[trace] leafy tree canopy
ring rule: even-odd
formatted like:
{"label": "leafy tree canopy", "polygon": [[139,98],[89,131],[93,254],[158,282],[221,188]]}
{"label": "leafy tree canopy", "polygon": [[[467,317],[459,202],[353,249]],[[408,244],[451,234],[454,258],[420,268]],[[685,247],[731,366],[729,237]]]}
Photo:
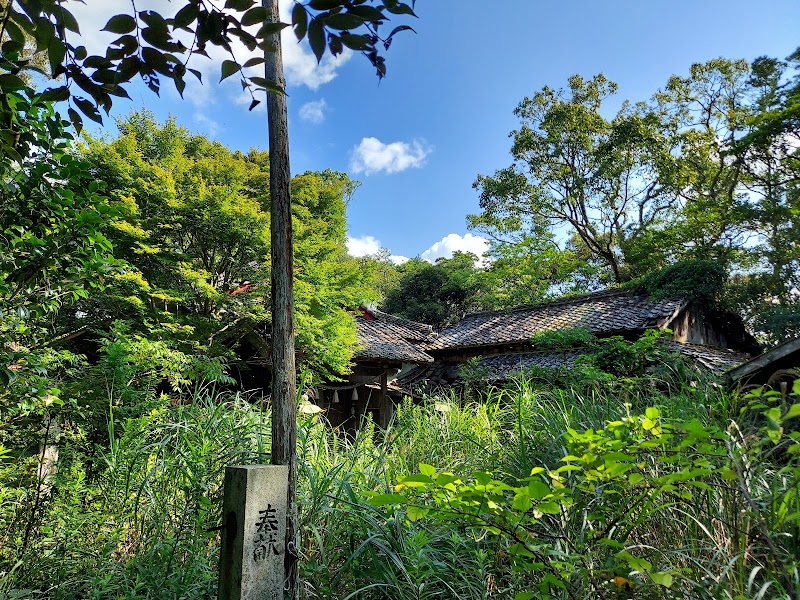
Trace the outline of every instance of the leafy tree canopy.
{"label": "leafy tree canopy", "polygon": [[[117,256],[127,261],[128,269],[115,276],[112,288],[81,303],[72,313],[73,325],[83,320],[102,324],[124,319],[135,332],[159,339],[168,339],[179,348],[221,355],[237,340],[254,328],[265,337],[270,311],[269,262],[269,162],[264,151],[234,152],[204,137],[191,134],[172,119],[159,125],[148,112],[139,112],[119,122],[120,137],[112,141],[90,139],[82,151],[105,188],[118,216],[106,223],[107,234],[114,242]],[[308,366],[321,374],[345,373],[355,345],[354,323],[347,311],[374,298],[354,260],[345,255],[345,198],[355,184],[342,173],[328,171],[299,175],[292,181],[295,231],[295,261],[298,346]]]}
{"label": "leafy tree canopy", "polygon": [[55,370],[73,363],[76,357],[55,350],[50,346],[54,333],[54,320],[60,309],[98,292],[110,281],[119,267],[111,254],[111,243],[103,230],[103,223],[114,217],[114,209],[104,198],[87,162],[68,151],[71,140],[67,125],[47,102],[14,98],[15,119],[24,120],[28,126],[14,142],[26,148],[26,159],[19,156],[0,161],[0,412],[8,420],[8,410],[38,410],[61,403]]}
{"label": "leafy tree canopy", "polygon": [[499,259],[494,273],[509,272],[518,280],[500,278],[500,288],[508,284],[512,298],[520,287],[538,294],[565,286],[567,291],[627,282],[682,261],[711,261],[731,275],[725,294],[729,303],[771,344],[800,329],[797,309],[800,284],[800,206],[798,202],[800,120],[797,116],[800,59],[796,51],[785,61],[763,57],[752,62],[718,59],[692,66],[687,76],[674,76],[647,102],[625,103],[613,118],[607,118],[606,102],[616,91],[616,85],[600,74],[588,80],[573,75],[566,90],[543,89],[521,102],[514,113],[520,118],[520,128],[512,132],[512,164],[490,176],[480,175],[474,184],[480,195],[481,213],[469,216],[469,224],[493,238],[491,253]]}
{"label": "leafy tree canopy", "polygon": [[432,325],[436,329],[441,329],[456,322],[466,314],[483,307],[481,297],[486,287],[483,277],[483,271],[475,267],[476,257],[472,253],[455,252],[452,258],[440,258],[433,264],[418,258],[412,259],[398,268],[400,275],[398,286],[387,293],[382,306],[383,310],[402,317]]}
{"label": "leafy tree canopy", "polygon": [[[102,30],[118,36],[107,48],[104,54],[93,55],[80,43],[81,25],[70,10],[71,0],[5,0],[0,5],[2,56],[0,62],[0,120],[4,128],[15,129],[9,118],[14,112],[6,96],[15,94],[26,86],[26,73],[34,71],[53,79],[60,78],[57,84],[40,95],[46,101],[70,101],[69,118],[79,130],[84,117],[102,123],[101,109],[108,114],[115,99],[129,97],[126,89],[133,78],[139,76],[152,91],[159,93],[162,79],[171,80],[180,94],[184,92],[188,75],[201,79],[201,72],[191,67],[199,57],[209,57],[208,50],[216,46],[229,55],[221,64],[221,80],[235,75],[252,97],[251,110],[261,101],[255,95],[265,91],[283,93],[282,84],[265,78],[254,70],[265,63],[264,52],[274,52],[274,37],[289,24],[281,22],[256,0],[227,0],[224,4],[205,0],[184,0],[172,5],[169,15],[149,8],[148,3],[131,4],[132,12],[113,15]],[[294,3],[290,22],[298,39],[307,39],[318,61],[327,51],[336,56],[346,48],[364,54],[382,78],[387,71],[381,52],[388,49],[397,33],[412,28],[406,24],[397,26],[387,33],[382,27],[394,16],[414,15],[413,5],[397,0],[310,0]],[[31,39],[35,40],[35,52],[46,54],[49,69],[40,69],[40,61],[29,50]],[[17,151],[14,142],[2,138],[0,145],[3,154]]]}

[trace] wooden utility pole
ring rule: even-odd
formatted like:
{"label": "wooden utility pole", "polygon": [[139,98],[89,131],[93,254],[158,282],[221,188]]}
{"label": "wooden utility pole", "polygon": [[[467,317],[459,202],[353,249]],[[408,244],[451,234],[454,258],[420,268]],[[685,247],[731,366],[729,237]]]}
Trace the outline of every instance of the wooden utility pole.
{"label": "wooden utility pole", "polygon": [[[273,379],[272,390],[272,464],[288,466],[287,516],[286,523],[286,546],[284,558],[284,598],[295,600],[298,596],[296,476],[296,380],[293,305],[293,244],[290,187],[291,179],[290,170],[286,95],[279,93],[268,93],[267,98],[270,173],[271,221],[271,250],[272,340],[271,349]],[[283,73],[280,31],[271,36],[272,51],[265,51],[265,76],[285,91],[285,81]],[[262,0],[262,5],[270,11],[269,22],[280,22],[278,0]]]}

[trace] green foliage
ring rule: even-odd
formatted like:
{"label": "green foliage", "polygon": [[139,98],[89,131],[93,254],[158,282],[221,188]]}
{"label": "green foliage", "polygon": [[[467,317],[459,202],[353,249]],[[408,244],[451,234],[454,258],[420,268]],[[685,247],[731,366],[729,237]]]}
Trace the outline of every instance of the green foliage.
{"label": "green foliage", "polygon": [[[489,536],[503,545],[516,568],[526,575],[528,589],[538,589],[537,597],[592,597],[613,593],[615,587],[627,587],[646,597],[669,597],[674,584],[698,597],[715,597],[771,587],[780,595],[793,598],[798,564],[792,545],[785,535],[799,524],[795,492],[799,433],[784,434],[784,425],[800,414],[800,404],[785,408],[753,403],[747,410],[758,411],[767,419],[756,440],[747,441],[743,432],[704,425],[698,420],[670,421],[656,408],[647,408],[643,415],[627,414],[597,430],[565,431],[566,453],[553,467],[537,466],[518,482],[508,483],[482,471],[467,479],[422,463],[418,474],[399,478],[393,494],[370,494],[372,504],[406,505],[406,516],[412,523],[424,518],[450,527],[468,527],[479,537]],[[778,469],[785,483],[761,488],[754,484],[761,476],[755,461],[771,453],[771,448],[783,442],[788,462]],[[722,534],[735,544],[731,562],[718,560]],[[671,518],[684,523],[688,514],[693,520],[680,536],[669,532]],[[697,509],[722,502],[725,520]],[[746,539],[749,526],[761,532],[759,541]],[[717,532],[712,534],[705,523],[715,520]]]}
{"label": "green foliage", "polygon": [[657,301],[667,299],[682,299],[693,302],[700,307],[712,308],[719,305],[724,286],[727,279],[727,273],[725,267],[716,261],[698,259],[679,262],[668,266],[658,271],[651,273],[628,285],[646,294],[653,300]]}
{"label": "green foliage", "polygon": [[635,341],[628,341],[620,336],[613,336],[596,340],[592,345],[589,353],[581,358],[587,364],[597,367],[603,371],[612,375],[624,377],[644,376],[649,369],[656,365],[666,363],[668,353],[663,346],[663,340],[669,334],[659,330],[648,330]]}
{"label": "green foliage", "polygon": [[[160,125],[148,112],[131,114],[119,123],[120,137],[110,142],[91,138],[82,153],[94,166],[98,179],[104,182],[119,217],[104,223],[108,237],[114,240],[116,255],[128,262],[126,272],[115,275],[105,295],[96,294],[77,305],[68,324],[77,326],[82,319],[96,323],[124,320],[131,331],[151,339],[162,340],[183,353],[205,353],[212,357],[229,356],[231,343],[249,331],[268,329],[270,311],[269,168],[267,154],[254,150],[246,154],[231,151],[220,144],[192,134],[172,120]],[[306,366],[317,373],[332,376],[346,372],[356,343],[354,323],[348,311],[375,298],[365,275],[346,253],[345,199],[356,185],[342,173],[325,171],[297,176],[292,182],[296,276],[295,289],[297,344],[306,357]]]}
{"label": "green foliage", "polygon": [[511,133],[513,165],[490,176],[479,176],[474,185],[480,192],[482,214],[470,216],[471,224],[495,233],[502,239],[513,233],[524,238],[539,237],[542,231],[555,250],[568,251],[555,242],[556,227],[567,226],[572,253],[584,256],[584,264],[596,263],[608,270],[611,281],[624,281],[626,264],[621,248],[645,231],[664,222],[671,211],[672,197],[666,186],[652,185],[652,175],[662,163],[671,161],[670,143],[656,114],[643,104],[631,108],[627,102],[612,121],[602,117],[602,104],[616,92],[617,85],[600,74],[587,81],[576,75],[570,78],[568,91],[545,88],[520,103],[514,113],[520,118],[520,128]]}
{"label": "green foliage", "polygon": [[[273,51],[273,39],[287,25],[253,0],[231,0],[220,6],[207,0],[181,2],[173,15],[151,10],[114,14],[102,30],[120,36],[111,42],[103,55],[89,55],[85,46],[74,44],[70,36],[81,33],[81,25],[62,0],[13,0],[0,3],[0,20],[3,24],[3,54],[0,63],[0,122],[6,128],[13,113],[5,99],[25,86],[27,72],[34,71],[55,81],[61,77],[78,82],[82,95],[77,95],[71,86],[63,83],[41,93],[40,98],[47,101],[70,101],[69,118],[79,131],[83,117],[102,124],[101,109],[108,114],[116,98],[129,98],[126,89],[138,75],[153,92],[159,93],[162,78],[171,80],[180,95],[185,91],[187,73],[201,81],[201,72],[190,67],[214,45],[229,56],[221,64],[221,79],[236,75],[252,97],[251,110],[261,102],[254,95],[260,92],[284,93],[283,87],[251,70],[264,63],[264,52]],[[352,5],[344,0],[326,1],[313,0],[306,3],[296,2],[290,19],[298,40],[308,39],[317,60],[321,60],[327,49],[334,57],[347,48],[363,53],[381,79],[386,73],[385,59],[380,52],[389,48],[395,35],[412,27],[400,24],[387,34],[381,28],[391,16],[414,15],[412,5],[396,0],[379,0],[375,3]],[[0,155],[18,152],[16,141],[6,136],[0,136]],[[36,52],[46,54],[49,69],[40,69],[41,60],[25,51],[31,37],[35,40]],[[235,39],[246,47],[246,57],[237,56],[233,49]]]}
{"label": "green foliage", "polygon": [[[743,413],[725,411],[732,402],[719,389],[701,384],[676,388],[667,395],[642,387],[623,404],[613,384],[601,382],[587,390],[521,381],[513,390],[489,392],[482,402],[463,404],[433,397],[426,405],[403,403],[385,440],[380,440],[369,423],[351,440],[318,423],[300,421],[298,437],[301,521],[301,576],[306,594],[324,598],[529,597],[647,597],[750,598],[766,587],[774,597],[790,594],[797,561],[790,532],[797,527],[796,395],[768,392],[749,399]],[[222,474],[225,464],[268,461],[270,417],[240,399],[199,390],[191,396],[176,394],[159,399],[156,389],[138,403],[148,411],[125,415],[123,406],[113,406],[103,440],[88,449],[83,431],[66,421],[55,485],[34,516],[30,510],[35,492],[37,457],[0,458],[0,589],[9,593],[43,593],[55,597],[149,597],[156,588],[169,597],[200,598],[215,595],[218,533],[206,531],[219,524]],[[25,548],[20,544],[29,521],[33,531]]]}
{"label": "green foliage", "polygon": [[548,351],[549,350],[568,350],[577,347],[585,347],[592,343],[596,340],[595,336],[585,327],[561,329],[540,332],[531,339],[531,343],[536,350]]}
{"label": "green foliage", "polygon": [[553,234],[543,227],[536,227],[534,232],[516,232],[513,225],[502,225],[485,215],[468,215],[469,226],[485,233],[493,240],[487,255],[491,260],[482,276],[484,288],[480,301],[484,308],[495,310],[539,303],[552,297],[570,293],[583,293],[593,290],[600,271],[597,266],[589,263],[585,251],[571,243],[561,250]]}
{"label": "green foliage", "polygon": [[16,116],[23,121],[29,137],[20,143],[26,146],[25,158],[3,161],[0,170],[0,240],[0,309],[4,318],[12,316],[39,318],[56,311],[63,304],[88,295],[88,289],[101,287],[102,279],[110,274],[109,263],[111,245],[101,231],[101,222],[113,214],[105,199],[99,194],[100,186],[93,178],[88,164],[66,151],[72,136],[65,129],[66,124],[50,105],[18,100],[17,109],[24,112]]}
{"label": "green foliage", "polygon": [[[533,337],[532,344],[536,350],[556,352],[578,352],[574,362],[559,369],[544,368],[533,371],[527,374],[543,380],[555,380],[570,385],[587,388],[602,380],[610,387],[621,385],[647,388],[657,380],[662,384],[681,385],[681,372],[685,366],[682,356],[671,352],[663,345],[671,332],[654,329],[649,330],[635,340],[628,340],[621,336],[597,337],[584,327],[543,332]],[[692,373],[696,378],[698,373]]]}
{"label": "green foliage", "polygon": [[103,233],[103,222],[114,217],[114,210],[100,193],[102,188],[94,178],[89,164],[68,151],[72,137],[67,124],[49,104],[37,99],[27,87],[3,98],[12,110],[17,150],[0,163],[0,412],[5,420],[22,414],[42,413],[51,407],[62,404],[59,381],[65,370],[81,359],[51,347],[53,321],[64,308],[101,291],[121,266],[111,255],[111,242]]}
{"label": "green foliage", "polygon": [[358,261],[346,254],[346,201],[358,184],[349,179],[344,173],[328,170],[320,172],[308,172],[294,178],[292,182],[295,264],[297,265],[295,283],[295,312],[298,348],[307,355],[304,363],[307,368],[330,377],[335,377],[348,372],[353,351],[357,343],[353,312],[361,305],[375,302],[378,296],[371,284],[371,274],[362,270]]}
{"label": "green foliage", "polygon": [[388,249],[384,248],[374,255],[359,257],[358,261],[360,269],[368,275],[370,283],[370,287],[376,290],[377,296],[381,299],[385,298],[390,291],[394,290],[398,287],[401,274],[398,266],[391,259],[391,255]]}
{"label": "green foliage", "polygon": [[396,288],[390,290],[383,301],[382,309],[392,314],[431,325],[437,330],[453,324],[468,313],[483,308],[482,295],[486,287],[483,278],[484,272],[475,266],[476,257],[470,253],[456,252],[452,258],[439,258],[434,265],[420,259],[413,259],[398,267],[400,278]]}
{"label": "green foliage", "polygon": [[[201,392],[184,405],[172,406],[166,400],[136,418],[121,418],[112,412],[108,422],[108,440],[95,461],[86,462],[80,432],[66,428],[53,494],[34,514],[30,514],[35,486],[29,469],[36,466],[34,460],[0,464],[3,500],[0,519],[3,524],[0,547],[0,589],[46,590],[47,596],[62,598],[103,598],[107,596],[148,599],[156,588],[163,597],[196,598],[212,596],[216,587],[217,534],[206,531],[219,524],[224,466],[263,461],[268,448],[269,419],[239,398],[213,397]],[[31,525],[35,534],[26,540],[22,532]]]}
{"label": "green foliage", "polygon": [[649,287],[662,287],[669,282],[653,274],[669,266],[693,261],[709,279],[672,283],[675,292],[696,291],[704,302],[716,302],[721,270],[734,275],[725,297],[768,344],[784,341],[792,330],[781,327],[796,320],[796,289],[800,289],[798,253],[798,161],[795,140],[800,133],[798,113],[798,52],[784,61],[762,56],[749,65],[744,61],[719,58],[691,66],[686,76],[673,76],[650,100],[632,105],[626,102],[611,120],[602,109],[617,87],[600,74],[589,80],[573,75],[565,91],[546,87],[522,101],[515,111],[521,126],[511,133],[513,164],[489,176],[480,175],[474,185],[480,192],[481,213],[468,217],[470,225],[489,234],[494,241],[490,252],[506,264],[497,268],[498,301],[511,297],[524,298],[527,290],[536,302],[553,287],[566,291],[589,289],[611,282],[624,283],[644,276]]}

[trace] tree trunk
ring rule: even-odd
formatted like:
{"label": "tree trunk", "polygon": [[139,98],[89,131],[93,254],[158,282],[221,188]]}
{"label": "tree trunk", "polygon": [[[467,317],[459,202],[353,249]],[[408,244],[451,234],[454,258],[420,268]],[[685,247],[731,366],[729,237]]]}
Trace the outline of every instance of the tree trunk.
{"label": "tree trunk", "polygon": [[47,414],[45,417],[45,429],[40,452],[40,460],[38,474],[38,485],[37,496],[44,498],[49,497],[51,492],[55,477],[57,473],[59,453],[59,448],[61,433],[61,429],[57,415]]}
{"label": "tree trunk", "polygon": [[[284,561],[284,597],[293,600],[298,597],[296,477],[296,381],[293,314],[293,253],[290,184],[290,171],[286,98],[284,94],[269,93],[267,99],[269,142],[271,215],[271,253],[272,265],[271,280],[272,302],[272,359],[273,375],[272,398],[272,464],[289,466],[289,477],[287,507],[286,542]],[[281,89],[285,89],[280,36],[279,32],[272,36],[273,52],[266,52],[265,76],[278,84]],[[270,10],[270,22],[279,22],[278,0],[262,0],[262,4]]]}

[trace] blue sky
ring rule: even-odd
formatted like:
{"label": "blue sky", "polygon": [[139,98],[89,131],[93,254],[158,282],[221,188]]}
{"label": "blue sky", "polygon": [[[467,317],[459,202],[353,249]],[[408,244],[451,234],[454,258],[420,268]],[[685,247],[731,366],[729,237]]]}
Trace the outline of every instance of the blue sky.
{"label": "blue sky", "polygon": [[[292,172],[330,168],[344,171],[363,183],[349,205],[350,248],[354,254],[386,247],[395,256],[435,258],[458,249],[480,251],[486,244],[466,228],[465,215],[478,211],[478,198],[471,185],[478,174],[488,174],[510,163],[508,134],[517,124],[512,112],[521,99],[544,86],[564,87],[569,76],[578,73],[588,77],[601,72],[619,84],[618,100],[646,100],[673,74],[686,74],[691,64],[717,57],[752,59],[763,55],[785,57],[800,44],[800,3],[795,0],[620,0],[603,2],[535,0],[417,0],[418,19],[406,20],[418,33],[400,33],[387,55],[388,76],[379,83],[366,59],[356,55],[318,67],[306,48],[297,45],[289,31],[284,48],[289,97]],[[183,101],[171,90],[163,90],[160,98],[141,88],[132,92],[133,103],[120,102],[113,112],[118,115],[145,106],[162,119],[171,114],[191,130],[204,133],[237,150],[266,146],[266,116],[264,110],[247,111],[249,99],[234,80],[218,86],[218,62],[202,62],[206,85],[190,85]],[[103,26],[109,13],[129,7],[127,0],[87,0],[88,7],[75,6],[85,32]],[[155,5],[167,13],[176,10],[163,0],[138,1],[139,10]],[[96,36],[89,43],[102,45],[103,39]]]}

